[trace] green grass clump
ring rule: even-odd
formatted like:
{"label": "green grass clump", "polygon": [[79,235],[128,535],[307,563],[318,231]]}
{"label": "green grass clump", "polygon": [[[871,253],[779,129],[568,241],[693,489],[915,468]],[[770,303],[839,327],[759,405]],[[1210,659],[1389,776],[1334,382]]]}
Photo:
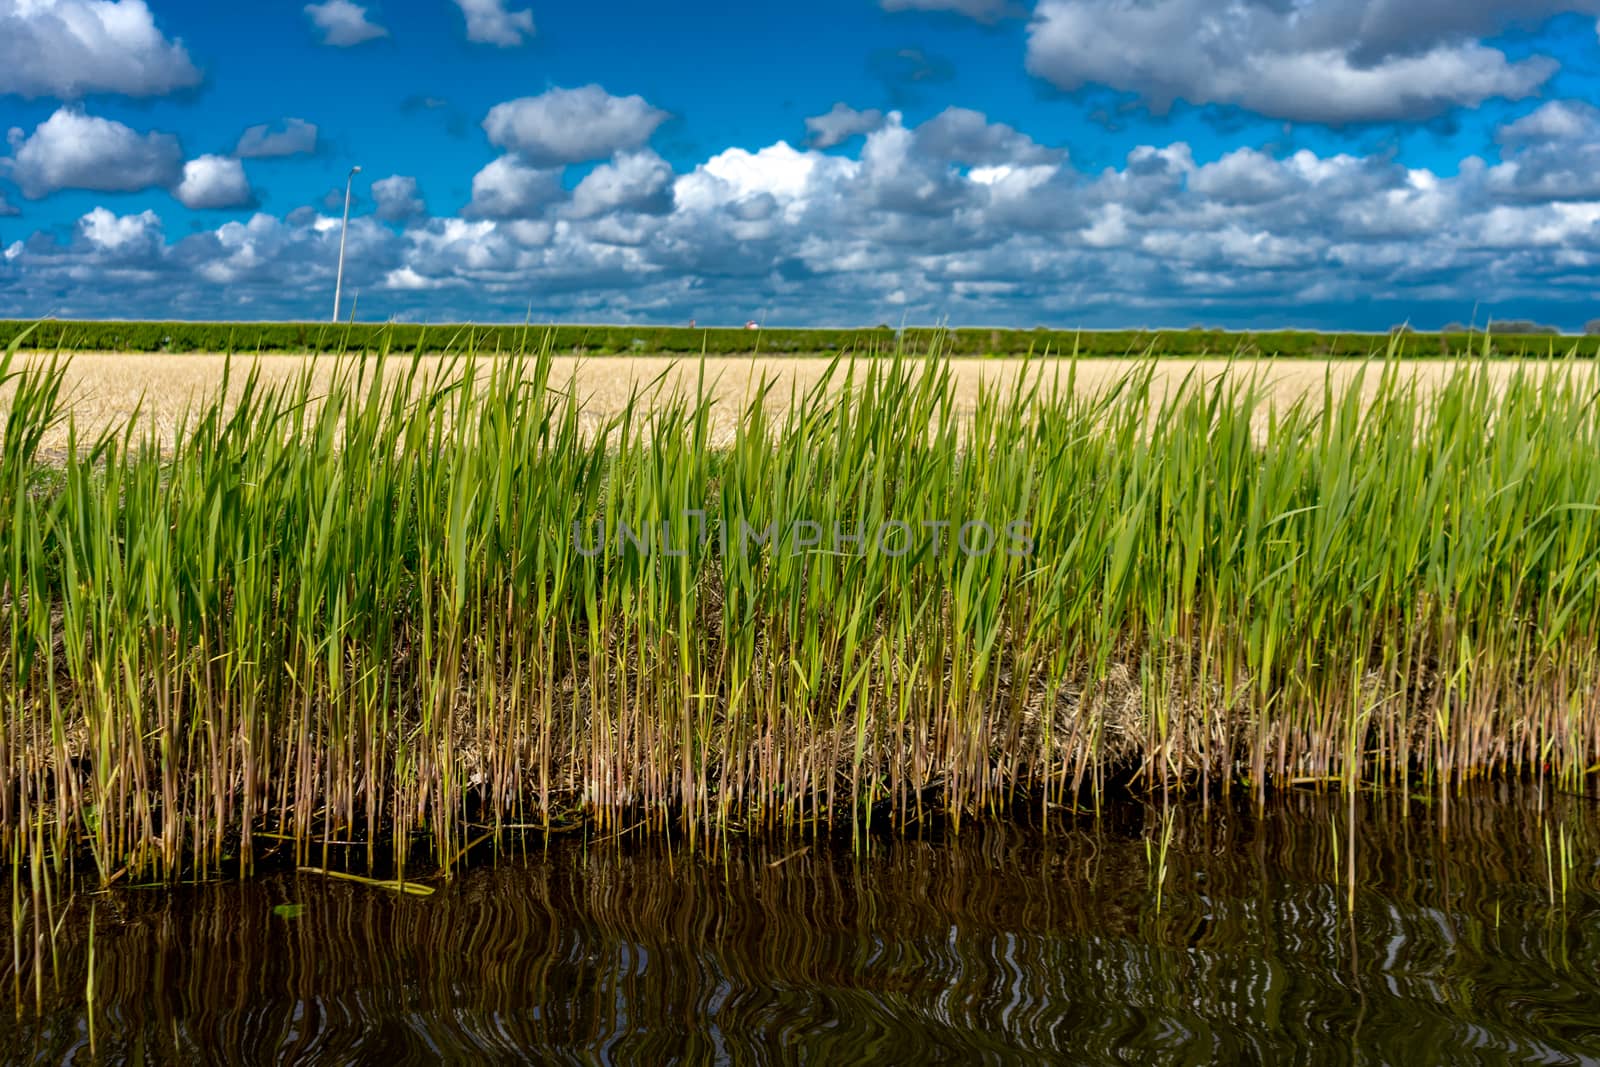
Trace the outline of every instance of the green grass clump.
{"label": "green grass clump", "polygon": [[[401,861],[419,840],[446,866],[484,833],[585,816],[602,827],[679,826],[694,834],[855,824],[873,810],[910,820],[929,805],[960,818],[1026,797],[1060,803],[1098,792],[1115,772],[1150,788],[1199,791],[1315,780],[1450,789],[1477,775],[1546,775],[1579,789],[1600,753],[1600,440],[1594,373],[1518,374],[1499,387],[1476,365],[1425,394],[1388,359],[1347,390],[1275,407],[1265,381],[1240,373],[1154,396],[1149,363],[1096,397],[1033,374],[961,411],[940,356],[835,362],[821,385],[786,399],[754,393],[730,441],[712,442],[709,394],[638,397],[596,430],[545,349],[532,356],[341,360],[330,384],[267,385],[246,369],[236,405],[211,400],[192,411],[170,450],[139,418],[90,442],[71,432],[58,363],[5,364],[14,392],[0,445],[0,838],[15,868],[90,854],[103,878],[177,877],[286,840],[305,864],[336,842],[362,842],[369,862]],[[991,552],[958,551],[959,527],[980,520],[1001,533]],[[65,419],[71,440],[62,457],[41,456],[40,441]],[[598,528],[611,531],[611,551],[591,553]]]}

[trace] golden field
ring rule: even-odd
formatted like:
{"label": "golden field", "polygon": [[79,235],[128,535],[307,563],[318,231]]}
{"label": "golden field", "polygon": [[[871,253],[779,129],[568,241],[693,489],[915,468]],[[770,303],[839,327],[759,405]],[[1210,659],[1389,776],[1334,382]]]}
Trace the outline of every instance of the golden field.
{"label": "golden field", "polygon": [[[155,426],[169,443],[185,412],[220,388],[229,358],[221,355],[92,353],[73,355],[65,379],[69,402],[81,438],[121,424],[137,411],[143,426]],[[1303,398],[1316,406],[1327,383],[1340,394],[1366,369],[1362,391],[1371,396],[1379,387],[1375,368],[1361,361],[1164,359],[1153,364],[1153,393],[1157,398],[1189,381],[1212,381],[1223,375],[1260,376],[1281,406]],[[660,356],[556,357],[553,362],[551,383],[576,382],[590,420],[596,424],[621,410],[635,390],[647,397],[695,390],[702,360]],[[765,380],[775,383],[768,395],[768,407],[775,412],[787,407],[791,392],[812,389],[824,376],[830,361],[824,358],[712,357],[704,360],[704,375],[716,403],[713,437],[724,441],[758,384]],[[984,383],[1011,386],[1024,371],[1065,382],[1073,364],[1066,360],[950,359],[955,399],[961,408],[972,408]],[[313,374],[324,378],[333,371],[333,357],[273,356],[234,357],[230,394],[236,395],[253,359],[265,381],[289,381],[310,365]],[[1140,364],[1128,359],[1085,359],[1077,361],[1076,387],[1080,392],[1097,393],[1121,380]],[[1517,372],[1595,374],[1595,364],[1588,362],[1506,360],[1488,364],[1492,380],[1501,384]],[[1404,361],[1400,374],[1427,389],[1444,382],[1461,364],[1453,359]],[[60,425],[46,442],[46,450],[58,450],[65,445],[67,429]],[[438,367],[442,357],[423,357],[425,367]],[[0,391],[0,404],[8,403],[8,388]],[[402,366],[408,359],[398,356],[392,365]]]}

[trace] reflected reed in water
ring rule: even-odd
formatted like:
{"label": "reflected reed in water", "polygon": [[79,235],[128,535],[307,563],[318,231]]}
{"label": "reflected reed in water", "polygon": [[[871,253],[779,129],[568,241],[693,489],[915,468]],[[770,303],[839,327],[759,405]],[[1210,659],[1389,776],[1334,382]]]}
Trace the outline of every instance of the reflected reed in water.
{"label": "reflected reed in water", "polygon": [[[1292,1062],[1313,1048],[1333,1059],[1405,1062],[1493,1058],[1557,1062],[1600,1056],[1600,820],[1593,800],[1484,788],[1441,807],[1401,796],[1337,798],[1294,792],[1258,814],[1249,805],[1172,809],[1130,804],[1040,829],[973,825],[955,836],[874,841],[865,856],[826,843],[732,842],[716,853],[666,842],[564,841],[472,871],[420,899],[302,875],[95,897],[94,1026],[100,1057],[189,1062],[384,1062],[528,1059],[579,1062],[1005,1061],[1068,1057],[1080,1061]],[[0,1059],[89,1062],[87,901],[80,895],[38,968],[3,976],[19,1005],[0,1022]]]}

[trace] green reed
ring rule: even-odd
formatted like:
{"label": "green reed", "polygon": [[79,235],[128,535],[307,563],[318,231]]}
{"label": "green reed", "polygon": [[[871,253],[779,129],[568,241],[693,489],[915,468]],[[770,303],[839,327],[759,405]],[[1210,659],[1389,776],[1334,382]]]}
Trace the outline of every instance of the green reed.
{"label": "green reed", "polygon": [[[415,845],[448,868],[490,833],[590,821],[605,832],[678,827],[692,834],[860,827],[873,813],[906,825],[933,811],[961,819],[1029,798],[1044,809],[1100,796],[1113,776],[1152,790],[1205,792],[1311,782],[1451,789],[1478,775],[1543,775],[1580,790],[1600,753],[1600,437],[1594,373],[1516,373],[1502,386],[1473,364],[1426,393],[1405,379],[1394,347],[1353,387],[1286,404],[1245,370],[1158,395],[1149,363],[1093,396],[1076,387],[1074,361],[1042,362],[962,409],[940,352],[835,360],[820,385],[782,397],[764,382],[716,439],[709,382],[677,395],[651,384],[597,426],[569,381],[553,381],[547,349],[491,359],[466,350],[438,365],[395,353],[335,360],[334,374],[270,385],[244,364],[230,368],[237,400],[199,402],[170,442],[139,416],[89,442],[76,435],[58,361],[3,365],[13,393],[0,442],[0,693],[0,836],[16,875],[90,856],[102,879],[173,878],[279,848],[301,866],[406,864]],[[997,544],[961,546],[968,522],[986,522]],[[48,432],[66,426],[68,448],[41,454]]]}

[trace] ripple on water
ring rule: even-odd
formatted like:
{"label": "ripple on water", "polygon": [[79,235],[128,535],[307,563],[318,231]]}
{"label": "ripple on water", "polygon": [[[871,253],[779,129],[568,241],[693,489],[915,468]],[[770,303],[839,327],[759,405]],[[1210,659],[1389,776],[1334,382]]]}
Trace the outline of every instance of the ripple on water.
{"label": "ripple on water", "polygon": [[[559,1062],[1038,1062],[1293,1062],[1314,1050],[1329,1059],[1389,1062],[1502,1059],[1526,1062],[1600,1062],[1600,820],[1591,801],[1548,803],[1503,790],[1445,828],[1433,807],[1371,799],[1354,808],[1356,857],[1351,869],[1347,803],[1294,795],[1258,814],[1246,807],[1179,808],[1159,910],[1145,837],[1159,838],[1159,816],[1138,806],[1051,830],[976,826],[949,840],[875,840],[865,856],[820,841],[796,856],[794,842],[733,842],[711,857],[665,843],[627,845],[569,842],[460,877],[429,898],[396,897],[364,886],[301,876],[96,897],[95,1031],[101,1057],[190,1062],[364,1062],[549,1060]],[[0,1014],[0,1060],[88,1062],[86,912],[75,906],[56,943],[56,980],[46,961],[40,1008],[25,982],[21,1008]],[[1566,901],[1551,901],[1541,819],[1560,824],[1575,843]],[[5,989],[17,989],[9,928],[2,967]],[[281,904],[305,905],[292,918],[273,911]]]}

